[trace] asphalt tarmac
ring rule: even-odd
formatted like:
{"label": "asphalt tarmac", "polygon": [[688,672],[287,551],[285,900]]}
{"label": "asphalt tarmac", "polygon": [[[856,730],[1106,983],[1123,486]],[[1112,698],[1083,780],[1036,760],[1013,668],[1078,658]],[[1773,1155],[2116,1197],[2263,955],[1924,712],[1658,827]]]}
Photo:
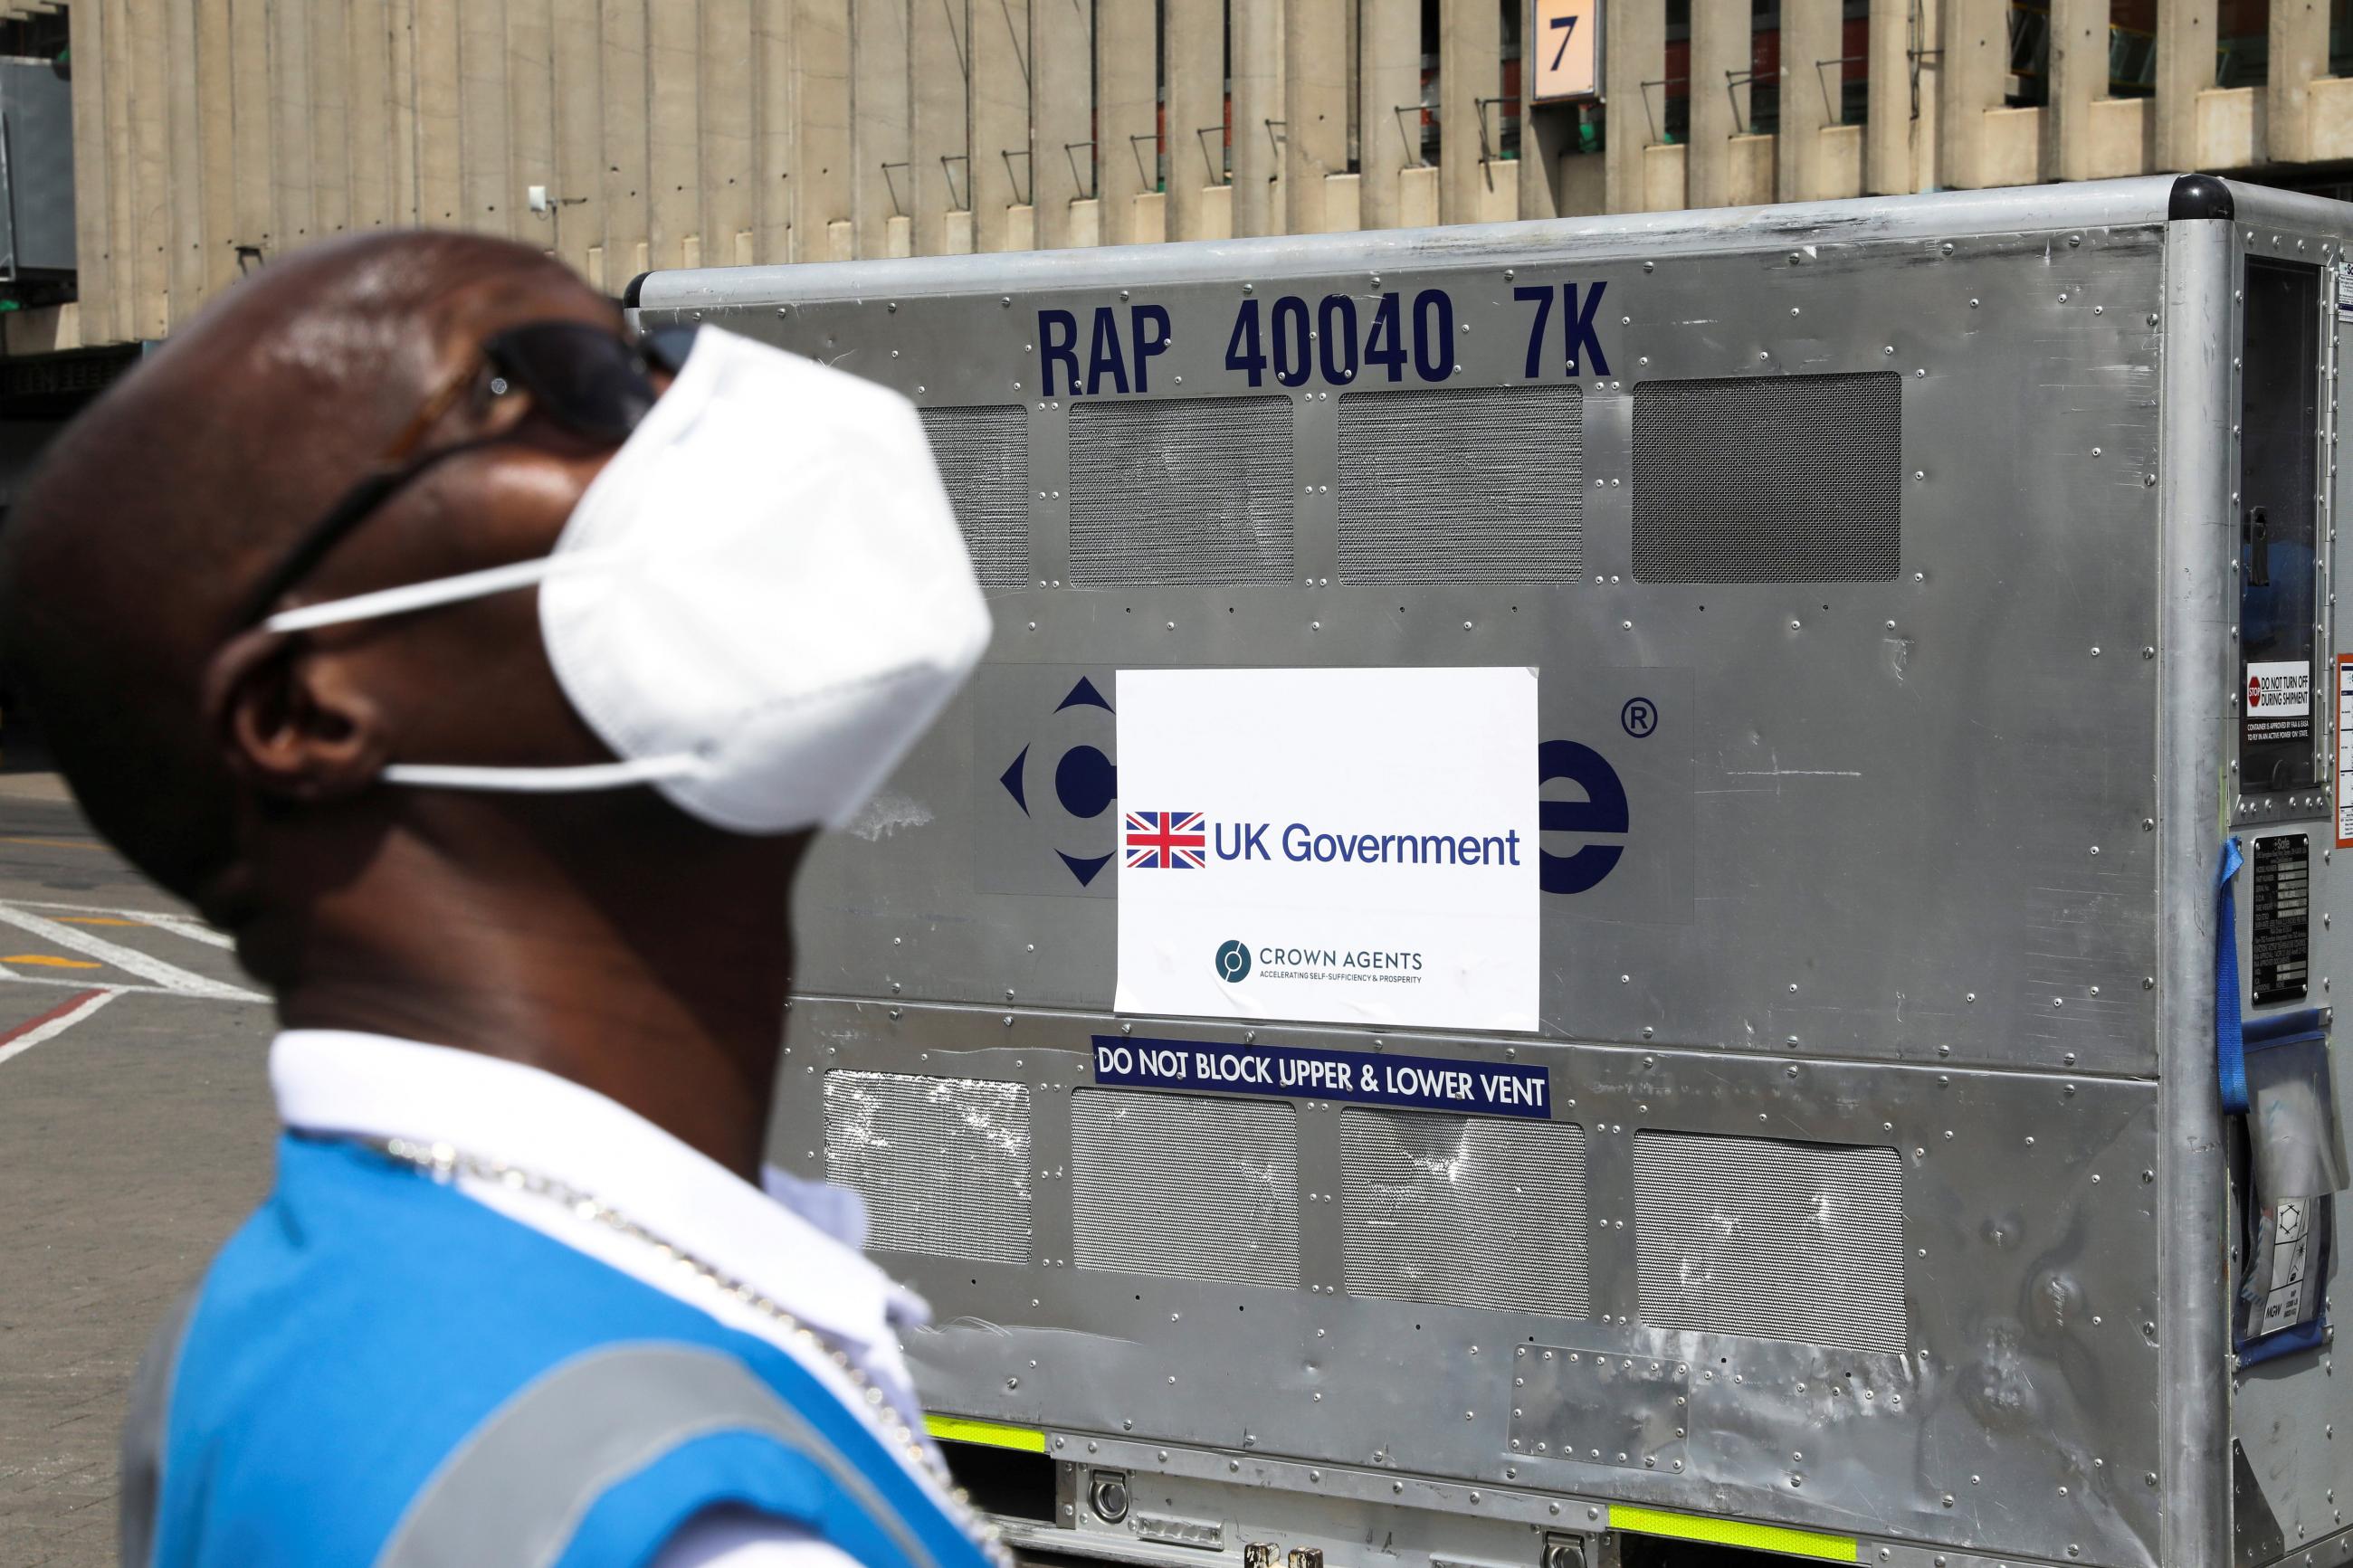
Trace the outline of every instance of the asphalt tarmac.
{"label": "asphalt tarmac", "polygon": [[264,1070],[272,1019],[220,938],[100,844],[54,787],[21,774],[0,778],[0,1566],[108,1568],[116,1562],[117,1433],[132,1373],[155,1323],[268,1189],[275,1126]]}

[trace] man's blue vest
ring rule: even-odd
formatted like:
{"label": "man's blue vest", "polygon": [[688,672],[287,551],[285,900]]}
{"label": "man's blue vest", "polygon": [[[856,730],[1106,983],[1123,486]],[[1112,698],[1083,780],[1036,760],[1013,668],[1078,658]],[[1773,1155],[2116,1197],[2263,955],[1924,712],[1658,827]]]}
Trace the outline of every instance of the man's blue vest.
{"label": "man's blue vest", "polygon": [[861,1419],[791,1355],[470,1200],[416,1170],[352,1144],[288,1137],[281,1141],[277,1191],[216,1258],[189,1311],[167,1327],[141,1371],[125,1434],[124,1562],[169,1568],[444,1568],[489,1563],[618,1568],[649,1562],[682,1524],[714,1507],[747,1510],[801,1526],[872,1568],[986,1568],[987,1558]]}

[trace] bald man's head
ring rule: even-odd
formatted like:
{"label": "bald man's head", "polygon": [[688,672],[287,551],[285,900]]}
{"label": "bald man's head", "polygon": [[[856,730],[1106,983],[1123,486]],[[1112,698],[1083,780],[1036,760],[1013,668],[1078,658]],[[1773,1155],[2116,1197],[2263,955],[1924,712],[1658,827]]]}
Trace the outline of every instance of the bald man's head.
{"label": "bald man's head", "polygon": [[[164,886],[203,901],[237,853],[239,784],[206,704],[206,685],[216,653],[236,634],[237,607],[290,543],[377,462],[434,391],[477,357],[483,323],[550,313],[612,319],[611,308],[556,263],[524,247],[472,235],[406,233],[363,237],[302,250],[236,286],[63,432],[0,535],[0,661],[42,721],[70,784],[100,830]],[[401,571],[400,550],[420,555],[418,576],[431,574],[470,479],[458,472],[386,509],[386,535],[320,573],[320,582],[339,587]]]}

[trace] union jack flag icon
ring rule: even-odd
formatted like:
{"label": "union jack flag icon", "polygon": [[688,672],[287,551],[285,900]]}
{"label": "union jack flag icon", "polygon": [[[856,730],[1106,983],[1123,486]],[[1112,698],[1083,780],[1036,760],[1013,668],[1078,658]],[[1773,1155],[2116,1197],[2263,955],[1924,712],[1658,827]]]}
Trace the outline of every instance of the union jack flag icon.
{"label": "union jack flag icon", "polygon": [[1203,868],[1206,865],[1207,834],[1203,813],[1132,812],[1124,814],[1126,857],[1127,868]]}

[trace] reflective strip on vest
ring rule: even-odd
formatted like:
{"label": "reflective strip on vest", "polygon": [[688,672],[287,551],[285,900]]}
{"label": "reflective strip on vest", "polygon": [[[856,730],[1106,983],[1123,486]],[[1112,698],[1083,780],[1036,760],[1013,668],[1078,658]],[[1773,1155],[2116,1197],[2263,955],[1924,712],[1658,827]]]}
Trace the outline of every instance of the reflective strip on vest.
{"label": "reflective strip on vest", "polygon": [[376,1561],[376,1568],[459,1568],[483,1563],[543,1568],[562,1557],[581,1521],[606,1492],[684,1443],[719,1432],[747,1432],[770,1437],[814,1463],[878,1525],[916,1568],[938,1568],[933,1555],[858,1468],[740,1362],[714,1351],[667,1343],[622,1345],[594,1351],[557,1366],[513,1395],[439,1466],[408,1507]]}
{"label": "reflective strip on vest", "polygon": [[157,1510],[160,1502],[170,1402],[181,1356],[201,1290],[201,1282],[181,1295],[158,1326],[139,1363],[130,1392],[121,1440],[119,1561],[127,1568],[150,1568],[153,1553]]}

